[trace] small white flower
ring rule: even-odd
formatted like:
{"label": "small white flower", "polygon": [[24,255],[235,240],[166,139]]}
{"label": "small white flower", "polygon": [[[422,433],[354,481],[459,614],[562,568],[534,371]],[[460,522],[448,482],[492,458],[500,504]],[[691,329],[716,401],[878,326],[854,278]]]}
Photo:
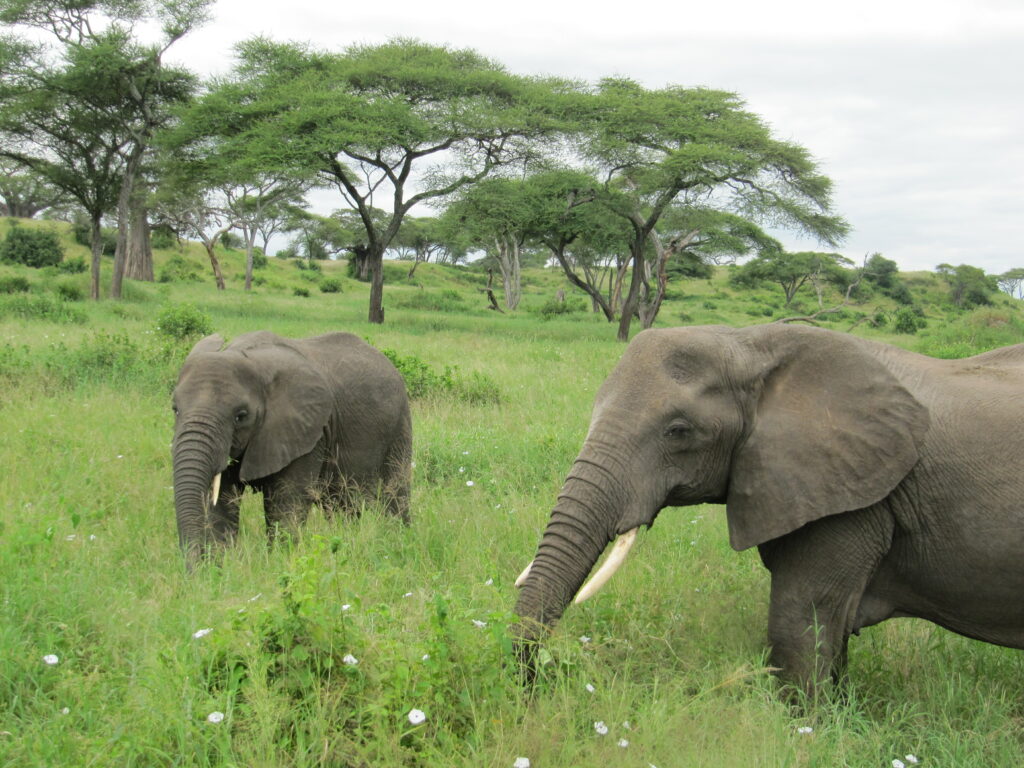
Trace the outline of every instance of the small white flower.
{"label": "small white flower", "polygon": [[905,757],[906,762],[912,764],[917,764],[920,762],[917,756],[913,754],[907,754]]}
{"label": "small white flower", "polygon": [[354,666],[358,664],[358,659],[351,654],[347,654],[342,659],[343,663],[350,666]]}
{"label": "small white flower", "polygon": [[608,728],[606,724],[602,721],[596,721],[594,724],[594,728],[596,732],[600,735],[606,735],[608,732]]}
{"label": "small white flower", "polygon": [[474,485],[474,481],[470,480],[468,481],[466,481],[466,486],[469,487],[473,487]]}
{"label": "small white flower", "polygon": [[901,760],[897,759],[893,759],[891,764],[893,768],[905,768],[905,763]]}
{"label": "small white flower", "polygon": [[67,541],[72,541],[76,539],[77,538],[76,534],[70,534],[65,537]]}
{"label": "small white flower", "polygon": [[801,734],[809,734],[813,732],[813,728],[809,726],[802,726],[797,728],[797,732]]}
{"label": "small white flower", "polygon": [[216,724],[222,722],[225,716],[223,712],[217,711],[213,711],[206,718],[208,722]]}
{"label": "small white flower", "polygon": [[631,726],[630,721],[624,721],[622,725],[624,729],[629,730],[631,729]]}
{"label": "small white flower", "polygon": [[412,592],[408,592],[404,594],[403,597],[407,598],[412,596],[413,594]]}
{"label": "small white flower", "polygon": [[413,725],[418,725],[422,723],[426,720],[426,716],[423,711],[413,708],[408,714],[408,720]]}
{"label": "small white flower", "polygon": [[590,693],[594,693],[596,689],[594,685],[590,683],[586,684],[585,689]]}
{"label": "small white flower", "polygon": [[426,661],[430,659],[430,655],[428,654],[424,654],[422,657],[422,661]]}
{"label": "small white flower", "polygon": [[119,455],[121,454],[117,455],[118,460],[123,458],[123,455]]}
{"label": "small white flower", "polygon": [[48,665],[57,665],[59,662],[59,657],[54,654],[48,654],[43,656],[43,662]]}
{"label": "small white flower", "polygon": [[479,628],[483,628],[487,626],[486,622],[475,619],[473,619],[472,622],[475,626]]}
{"label": "small white flower", "polygon": [[62,715],[66,715],[70,714],[70,708],[65,706],[61,709],[61,713]]}
{"label": "small white flower", "polygon": [[340,607],[343,612],[347,611],[351,609],[351,605],[349,604],[344,604]]}
{"label": "small white flower", "polygon": [[214,630],[211,628],[202,628],[193,633],[192,637],[195,639],[199,639],[211,633]]}
{"label": "small white flower", "polygon": [[252,597],[247,601],[252,602],[253,602],[260,598],[262,595],[262,593],[258,593]]}
{"label": "small white flower", "polygon": [[489,586],[493,584],[493,578],[489,578],[485,581],[484,585]]}
{"label": "small white flower", "polygon": [[513,764],[513,768],[530,768],[531,764],[529,758],[525,757],[517,757]]}
{"label": "small white flower", "polygon": [[94,534],[90,534],[88,538],[89,541],[95,541],[97,538],[98,537]]}
{"label": "small white flower", "polygon": [[458,471],[460,472],[458,473],[463,473],[465,472],[465,468],[463,467],[459,467]]}
{"label": "small white flower", "polygon": [[622,738],[617,742],[619,747],[624,748],[628,747],[629,746],[629,742],[626,738]]}
{"label": "small white flower", "polygon": [[587,644],[591,642],[591,637],[583,635],[585,636],[579,636],[579,642],[582,644]]}

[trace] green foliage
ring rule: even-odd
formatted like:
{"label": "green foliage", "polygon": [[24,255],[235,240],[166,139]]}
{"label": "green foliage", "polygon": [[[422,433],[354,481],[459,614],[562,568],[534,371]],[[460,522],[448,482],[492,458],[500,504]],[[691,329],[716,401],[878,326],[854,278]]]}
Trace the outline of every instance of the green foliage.
{"label": "green foliage", "polygon": [[179,254],[175,254],[165,262],[158,275],[158,281],[162,283],[181,282],[197,282],[201,280],[201,269],[195,262]]}
{"label": "green foliage", "polygon": [[448,313],[460,312],[466,309],[465,299],[460,292],[450,289],[439,291],[432,291],[420,290],[395,295],[391,302],[393,306],[403,308]]}
{"label": "green foliage", "polygon": [[254,270],[265,269],[269,262],[267,257],[257,249],[253,253],[252,258]]}
{"label": "green foliage", "polygon": [[309,289],[300,286],[293,289],[293,295],[297,297],[307,298],[311,295]]}
{"label": "green foliage", "polygon": [[13,263],[35,268],[58,265],[64,257],[64,251],[56,231],[49,229],[39,229],[20,226],[10,227],[4,240],[0,244],[0,261]]}
{"label": "green foliage", "polygon": [[55,290],[58,296],[65,301],[82,301],[85,297],[85,291],[77,284],[69,282],[58,283]]}
{"label": "green foliage", "polygon": [[558,316],[585,313],[587,310],[587,301],[578,297],[566,297],[562,302],[553,297],[548,299],[545,303],[538,308],[537,312],[543,319],[548,320]]}
{"label": "green foliage", "polygon": [[987,275],[980,268],[964,264],[954,267],[948,264],[940,264],[936,269],[936,273],[943,277],[949,286],[949,298],[957,307],[968,308],[992,305],[992,296],[997,290],[996,276]]}
{"label": "green foliage", "polygon": [[952,359],[967,357],[1000,347],[1024,342],[1024,323],[1019,312],[1010,310],[990,308],[978,308],[942,323],[934,323],[921,333],[914,349],[924,354],[939,358]]}
{"label": "green foliage", "polygon": [[322,293],[341,293],[343,289],[341,280],[337,278],[324,278],[319,283],[319,288]]}
{"label": "green foliage", "polygon": [[65,259],[56,265],[58,272],[65,274],[81,274],[86,272],[90,268],[83,257],[74,257]]}
{"label": "green foliage", "polygon": [[[88,219],[81,217],[76,217],[72,225],[72,233],[74,242],[87,248],[91,248],[91,225]],[[102,255],[109,256],[114,256],[116,250],[117,234],[115,229],[105,227],[101,229],[101,240],[102,244],[101,251]]]}
{"label": "green foliage", "polygon": [[0,294],[24,293],[30,291],[30,282],[24,277],[17,274],[12,276],[0,276]]}
{"label": "green foliage", "polygon": [[85,312],[50,294],[31,295],[26,293],[0,297],[0,318],[11,317],[27,320],[37,319],[64,324],[83,324],[87,322],[87,316]]}
{"label": "green foliage", "polygon": [[898,333],[905,334],[914,334],[919,330],[927,327],[927,321],[917,312],[913,308],[904,306],[899,308],[893,315],[893,330]]}
{"label": "green foliage", "polygon": [[156,226],[151,230],[150,239],[151,247],[155,249],[166,250],[172,249],[178,247],[178,240],[177,236],[173,230],[165,226]]}
{"label": "green foliage", "polygon": [[474,404],[498,404],[502,400],[499,388],[486,374],[474,371],[467,377],[460,374],[457,367],[447,366],[439,373],[423,360],[415,355],[403,355],[391,349],[379,350],[391,361],[403,376],[409,396],[413,398],[447,398]]}
{"label": "green foliage", "polygon": [[206,313],[189,303],[166,306],[158,315],[156,328],[159,333],[179,341],[185,341],[208,335],[213,332],[212,320]]}

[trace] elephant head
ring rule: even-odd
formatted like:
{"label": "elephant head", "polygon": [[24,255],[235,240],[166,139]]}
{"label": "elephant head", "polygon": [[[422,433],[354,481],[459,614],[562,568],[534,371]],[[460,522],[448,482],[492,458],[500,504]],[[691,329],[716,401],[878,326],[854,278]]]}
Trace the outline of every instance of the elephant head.
{"label": "elephant head", "polygon": [[311,451],[320,439],[333,407],[333,397],[323,374],[286,340],[264,332],[245,335],[245,341],[222,348],[224,341],[220,335],[209,336],[198,342],[185,360],[173,397],[175,424],[172,448],[175,503],[179,540],[190,564],[207,551],[210,545],[231,536],[236,527],[225,523],[225,515],[230,515],[230,503],[220,498],[221,474],[229,468],[233,486],[269,476]]}
{"label": "elephant head", "polygon": [[[533,561],[516,582],[521,589],[516,606],[521,655],[529,661],[532,642],[559,619],[570,600],[582,601],[594,593],[621,564],[640,526],[651,526],[663,507],[710,503],[726,503],[731,545],[738,551],[780,537],[816,519],[865,507],[883,499],[918,461],[916,441],[927,427],[927,413],[865,344],[847,335],[807,328],[762,326],[751,328],[697,327],[645,331],[635,338],[596,395],[589,432],[563,486]],[[587,585],[579,589],[607,545],[616,540],[612,553]]]}

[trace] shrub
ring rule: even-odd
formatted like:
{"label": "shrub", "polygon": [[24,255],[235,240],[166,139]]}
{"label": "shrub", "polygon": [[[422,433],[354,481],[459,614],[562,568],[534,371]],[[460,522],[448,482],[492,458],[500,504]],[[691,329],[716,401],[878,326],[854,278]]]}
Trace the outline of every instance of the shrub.
{"label": "shrub", "polygon": [[293,289],[293,295],[300,297],[309,297],[310,293],[308,289],[304,287],[297,287]]}
{"label": "shrub", "polygon": [[435,292],[420,290],[413,292],[396,295],[392,300],[394,306],[403,308],[443,312],[456,312],[465,309],[465,299],[456,291],[448,289],[440,292]]}
{"label": "shrub", "polygon": [[[80,217],[75,219],[72,225],[72,233],[74,241],[78,244],[91,249],[91,224],[87,218]],[[108,228],[101,228],[102,255],[113,256],[115,252],[116,248],[117,235],[115,230]]]}
{"label": "shrub", "polygon": [[704,309],[712,310],[712,311],[717,309],[717,305],[713,302],[709,300],[705,300],[702,305]]}
{"label": "shrub", "polygon": [[14,225],[8,232],[4,240],[0,245],[0,261],[12,262],[35,268],[53,266],[61,262],[65,255],[56,232],[49,229],[32,229]]}
{"label": "shrub", "polygon": [[552,298],[547,301],[539,308],[538,312],[544,320],[548,320],[556,316],[568,314],[579,313],[585,312],[587,308],[585,300],[573,297],[568,297],[564,301],[560,301],[556,298]]}
{"label": "shrub", "polygon": [[177,247],[178,241],[176,234],[168,227],[164,226],[159,226],[151,229],[150,239],[151,247],[155,249],[167,250]]}
{"label": "shrub", "polygon": [[484,374],[474,371],[468,378],[460,375],[457,368],[447,366],[439,373],[432,369],[425,361],[414,355],[403,356],[392,349],[379,350],[392,362],[402,375],[405,381],[410,398],[445,397],[475,404],[496,404],[501,402],[500,391],[496,383]]}
{"label": "shrub", "polygon": [[83,257],[73,257],[75,258],[66,259],[56,265],[57,271],[63,274],[80,274],[86,272],[89,266]]}
{"label": "shrub", "polygon": [[19,294],[6,297],[0,304],[0,317],[11,316],[27,319],[37,319],[66,324],[84,324],[87,319],[86,313],[51,294],[36,295]]}
{"label": "shrub", "polygon": [[84,299],[84,292],[81,287],[73,283],[65,282],[56,285],[56,294],[66,301],[80,301]]}
{"label": "shrub", "polygon": [[321,293],[342,293],[342,284],[340,280],[336,278],[326,278],[320,282],[319,286]]}
{"label": "shrub", "polygon": [[924,328],[927,324],[925,320],[917,315],[911,307],[901,307],[894,313],[893,320],[893,330],[898,333],[909,334],[914,334],[920,329]]}
{"label": "shrub", "polygon": [[183,282],[196,282],[201,280],[201,272],[199,267],[193,262],[179,254],[174,254],[159,271],[158,279],[160,283]]}
{"label": "shrub", "polygon": [[172,388],[176,373],[187,353],[187,347],[173,342],[160,346],[144,345],[123,334],[111,334],[99,332],[84,340],[78,347],[69,347],[63,343],[54,344],[45,356],[43,362],[50,379],[64,386],[70,387],[100,381],[121,385],[143,384],[150,389],[167,392]]}
{"label": "shrub", "polygon": [[0,294],[8,294],[29,292],[30,284],[28,280],[21,276],[5,276],[0,278]]}
{"label": "shrub", "polygon": [[266,268],[269,262],[266,256],[260,251],[257,248],[253,253],[253,269],[256,270]]}
{"label": "shrub", "polygon": [[212,322],[209,316],[191,304],[186,304],[166,306],[159,314],[157,320],[157,330],[162,334],[181,341],[212,333]]}

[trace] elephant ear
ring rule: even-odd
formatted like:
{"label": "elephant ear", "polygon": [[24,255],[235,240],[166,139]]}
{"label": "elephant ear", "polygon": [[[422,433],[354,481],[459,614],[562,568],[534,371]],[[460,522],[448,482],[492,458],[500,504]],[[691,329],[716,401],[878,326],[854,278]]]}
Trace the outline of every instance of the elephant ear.
{"label": "elephant ear", "polygon": [[246,481],[271,475],[312,450],[320,440],[334,405],[334,397],[329,383],[322,371],[295,348],[284,342],[240,350],[263,377],[266,398],[263,418],[257,432],[250,437],[240,468],[240,480]]}
{"label": "elephant ear", "polygon": [[888,495],[918,461],[918,446],[930,423],[927,409],[904,387],[889,370],[856,339],[813,329],[787,328],[772,336],[749,436],[734,455],[727,501],[727,514],[732,548],[740,550],[780,537],[818,518],[871,506]]}

